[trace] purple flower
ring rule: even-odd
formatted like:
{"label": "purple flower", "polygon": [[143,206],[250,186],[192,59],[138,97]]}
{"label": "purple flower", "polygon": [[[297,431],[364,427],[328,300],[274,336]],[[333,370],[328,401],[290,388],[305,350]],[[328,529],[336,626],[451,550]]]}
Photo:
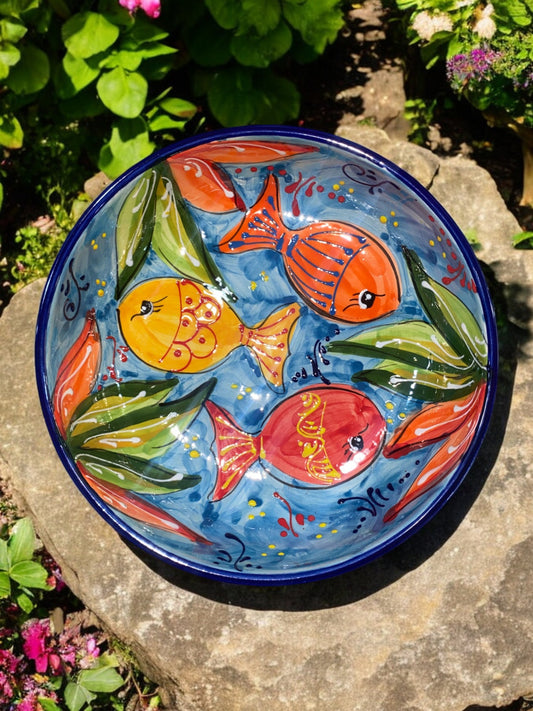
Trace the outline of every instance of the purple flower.
{"label": "purple flower", "polygon": [[482,81],[490,78],[492,66],[496,60],[500,59],[501,53],[490,49],[476,48],[465,54],[458,54],[450,58],[447,63],[447,76],[448,80],[454,89],[458,91],[462,89],[464,85],[471,81]]}

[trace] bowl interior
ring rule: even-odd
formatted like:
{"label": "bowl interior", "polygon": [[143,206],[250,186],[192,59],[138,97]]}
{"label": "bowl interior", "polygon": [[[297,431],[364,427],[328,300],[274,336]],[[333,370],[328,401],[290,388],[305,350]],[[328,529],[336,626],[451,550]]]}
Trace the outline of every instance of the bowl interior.
{"label": "bowl interior", "polygon": [[163,559],[197,573],[231,581],[260,583],[291,582],[323,577],[362,564],[394,546],[431,517],[453,493],[471,465],[486,429],[495,385],[496,336],[491,306],[484,280],[470,247],[447,213],[415,180],[382,158],[348,142],[308,131],[269,127],[218,132],[178,144],[144,161],[112,184],[87,210],[65,243],[47,282],[39,316],[37,342],[38,380],[44,412],[54,442],[71,477],[93,505],[123,536]]}

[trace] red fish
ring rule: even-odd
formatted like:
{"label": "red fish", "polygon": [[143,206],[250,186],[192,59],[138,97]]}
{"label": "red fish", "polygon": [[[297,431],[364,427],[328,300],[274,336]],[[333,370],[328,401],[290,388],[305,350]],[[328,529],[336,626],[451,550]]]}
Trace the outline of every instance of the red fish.
{"label": "red fish", "polygon": [[291,480],[292,485],[300,487],[330,487],[344,482],[358,475],[374,461],[382,446],[386,429],[385,421],[369,398],[348,386],[338,385],[305,388],[282,402],[272,411],[260,433],[252,434],[242,431],[227,412],[208,399],[205,404],[214,425],[218,474],[211,500],[219,501],[234,489],[252,465],[258,461],[270,463]]}
{"label": "red fish", "polygon": [[278,181],[272,173],[266,181],[264,189],[257,202],[246,214],[238,226],[229,231],[219,243],[220,252],[239,253],[259,249],[270,249],[280,252],[283,256],[285,269],[292,284],[308,305],[320,314],[339,321],[351,323],[367,322],[384,316],[394,311],[400,303],[401,289],[398,266],[391,252],[378,238],[362,228],[348,223],[334,221],[314,222],[298,230],[291,230],[284,223],[281,216]]}

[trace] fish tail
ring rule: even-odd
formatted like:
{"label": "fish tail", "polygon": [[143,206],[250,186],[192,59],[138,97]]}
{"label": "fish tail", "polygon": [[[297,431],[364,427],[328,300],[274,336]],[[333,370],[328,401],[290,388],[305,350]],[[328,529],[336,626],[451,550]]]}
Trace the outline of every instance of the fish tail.
{"label": "fish tail", "polygon": [[270,315],[263,323],[251,329],[245,327],[243,344],[249,347],[257,358],[263,375],[269,384],[278,387],[283,386],[283,368],[290,351],[289,346],[293,328],[300,314],[300,306],[296,303],[292,303]]}
{"label": "fish tail", "polygon": [[218,246],[220,251],[226,253],[237,253],[261,249],[273,249],[279,251],[283,250],[284,239],[287,231],[281,219],[278,182],[275,176],[270,173],[262,192],[257,201],[247,212],[240,223],[223,237]]}
{"label": "fish tail", "polygon": [[220,501],[236,487],[249,469],[261,456],[259,437],[246,433],[239,428],[228,413],[210,400],[205,400],[205,406],[212,421],[215,433],[217,468],[217,476],[214,488],[210,497],[212,501]]}

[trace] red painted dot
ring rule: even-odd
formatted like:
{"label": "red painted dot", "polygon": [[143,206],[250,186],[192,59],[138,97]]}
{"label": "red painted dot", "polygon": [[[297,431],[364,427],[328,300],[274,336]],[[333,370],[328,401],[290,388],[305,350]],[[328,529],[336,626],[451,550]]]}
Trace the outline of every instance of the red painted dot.
{"label": "red painted dot", "polygon": [[202,344],[204,344],[206,341],[205,337],[200,337],[199,339],[199,343]]}
{"label": "red painted dot", "polygon": [[457,255],[452,250],[451,255],[451,256],[453,260],[457,260]]}
{"label": "red painted dot", "polygon": [[210,311],[206,311],[205,315],[207,318],[211,318],[213,314],[212,311],[208,310]]}
{"label": "red painted dot", "polygon": [[183,318],[182,320],[182,324],[185,328],[186,327],[190,325],[190,320],[187,318]]}
{"label": "red painted dot", "polygon": [[436,221],[435,220],[435,218],[430,215],[429,216],[429,220],[432,222]]}
{"label": "red painted dot", "polygon": [[343,195],[339,195],[338,198],[337,197],[339,203],[344,203],[345,201],[345,197]]}
{"label": "red painted dot", "polygon": [[267,165],[267,170],[272,171],[274,170],[274,166],[273,165],[269,165],[268,167]]}
{"label": "red painted dot", "polygon": [[186,297],[185,302],[188,305],[192,304],[192,300],[193,301],[191,297]]}
{"label": "red painted dot", "polygon": [[180,349],[174,351],[174,356],[178,358],[181,357],[182,353]]}
{"label": "red painted dot", "polygon": [[[451,240],[449,238],[446,240],[446,244],[449,246],[453,245],[452,244]],[[445,234],[444,233],[441,229],[441,234]]]}
{"label": "red painted dot", "polygon": [[242,169],[240,168],[238,168],[235,170],[236,174],[240,174],[242,171]]}
{"label": "red painted dot", "polygon": [[324,187],[322,185],[318,185],[316,189],[317,189],[317,192],[322,193],[324,191]]}
{"label": "red painted dot", "polygon": [[336,196],[334,192],[330,192],[329,194],[328,192],[328,197],[331,199],[335,199]]}
{"label": "red painted dot", "polygon": [[280,534],[281,537],[286,537],[288,535],[287,531],[283,530],[285,531],[281,531]]}
{"label": "red painted dot", "polygon": [[309,515],[308,517],[308,521],[311,522],[313,522],[315,520],[315,516],[313,515]]}
{"label": "red painted dot", "polygon": [[304,515],[300,513],[298,513],[295,518],[296,518],[297,523],[300,525],[304,525],[304,520],[305,522]]}
{"label": "red painted dot", "polygon": [[279,175],[283,176],[286,175],[287,171],[285,169],[281,169],[279,172]]}
{"label": "red painted dot", "polygon": [[250,168],[251,172],[257,172],[257,167],[253,166]]}

